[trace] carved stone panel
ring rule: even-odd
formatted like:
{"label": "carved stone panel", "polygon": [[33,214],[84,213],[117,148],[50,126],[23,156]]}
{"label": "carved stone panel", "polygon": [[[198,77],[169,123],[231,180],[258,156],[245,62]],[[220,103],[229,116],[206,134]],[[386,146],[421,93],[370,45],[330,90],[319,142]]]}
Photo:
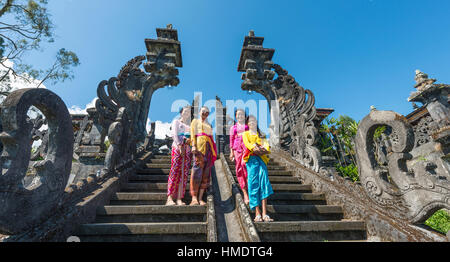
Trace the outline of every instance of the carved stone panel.
{"label": "carved stone panel", "polygon": [[[50,215],[58,205],[65,188],[70,172],[73,149],[73,133],[70,115],[63,101],[54,93],[46,89],[22,89],[12,92],[4,101],[1,106],[1,118],[3,129],[0,138],[4,146],[1,156],[0,197],[0,231],[9,234],[13,234],[24,231]],[[44,160],[36,162],[33,166],[35,170],[32,175],[28,173],[28,165],[31,155],[31,133],[33,124],[27,121],[27,111],[33,104],[44,114],[48,124],[48,149]]]}

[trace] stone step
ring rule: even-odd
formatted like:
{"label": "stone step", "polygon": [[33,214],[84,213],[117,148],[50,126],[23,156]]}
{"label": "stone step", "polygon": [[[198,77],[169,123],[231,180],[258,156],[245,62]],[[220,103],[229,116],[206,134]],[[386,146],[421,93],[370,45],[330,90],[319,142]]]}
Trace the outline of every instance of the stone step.
{"label": "stone step", "polygon": [[168,155],[154,155],[152,159],[171,159],[171,155],[170,154]]}
{"label": "stone step", "polygon": [[158,168],[163,169],[170,168],[171,166],[170,162],[169,164],[153,163],[151,164],[146,164],[146,167],[149,168]]}
{"label": "stone step", "polygon": [[311,185],[295,184],[272,184],[272,188],[275,194],[277,194],[277,192],[294,191],[304,193],[312,193],[312,187]]}
{"label": "stone step", "polygon": [[301,183],[300,179],[296,177],[280,176],[273,175],[269,175],[269,181],[272,183],[296,183],[300,184]]}
{"label": "stone step", "polygon": [[[321,205],[267,205],[267,211],[270,217],[277,221],[286,221],[325,220],[341,220],[343,217],[343,212],[341,206]],[[253,215],[254,211],[250,210]]]}
{"label": "stone step", "polygon": [[166,181],[167,183],[169,176],[167,175],[131,175],[128,181],[148,181],[159,182]]}
{"label": "stone step", "polygon": [[310,204],[315,205],[326,205],[326,196],[322,193],[299,193],[281,192],[277,192],[268,197],[268,204],[277,205],[306,205]]}
{"label": "stone step", "polygon": [[285,242],[290,241],[319,241],[352,240],[363,240],[367,238],[366,233],[365,225],[364,221],[297,221],[295,222],[275,221],[273,222],[254,222],[255,226],[262,241],[272,242],[281,241]]}
{"label": "stone step", "polygon": [[[167,190],[168,183],[167,182],[163,183],[159,182],[159,183],[136,182],[128,182],[122,189],[121,191],[124,192],[152,192],[150,191],[157,192],[166,192]],[[189,191],[189,187],[187,185],[186,187],[186,191]]]}
{"label": "stone step", "polygon": [[77,236],[94,235],[100,235],[104,236],[109,235],[160,235],[158,236],[169,234],[169,235],[188,234],[207,234],[207,222],[167,222],[165,223],[102,223],[84,224],[79,227],[76,233]]}
{"label": "stone step", "polygon": [[[167,200],[167,196],[166,192],[154,193],[149,193],[135,192],[131,193],[123,192],[117,192],[111,199],[109,204],[112,205],[151,205],[164,204]],[[189,194],[184,194],[187,195]]]}
{"label": "stone step", "polygon": [[[164,205],[167,200],[167,193],[165,192],[125,192],[119,192],[114,195],[110,201],[110,205]],[[182,199],[187,205],[192,199],[190,195],[187,191]]]}
{"label": "stone step", "polygon": [[169,164],[170,166],[171,162],[171,158],[159,158],[155,159],[152,159],[148,160],[147,164]]}
{"label": "stone step", "polygon": [[142,169],[138,169],[136,170],[136,174],[169,174],[170,172],[170,167],[168,168],[154,168]]}
{"label": "stone step", "polygon": [[132,235],[89,235],[79,236],[81,242],[134,242],[132,243],[139,242],[160,242],[158,243],[165,242],[207,242],[207,234],[134,234]]}
{"label": "stone step", "polygon": [[126,215],[149,214],[172,214],[176,213],[181,214],[202,214],[206,213],[206,206],[177,206],[155,205],[133,205],[135,206],[129,205],[131,206],[104,206],[97,209],[97,215]]}
{"label": "stone step", "polygon": [[96,223],[130,223],[167,222],[206,222],[206,206],[176,206],[154,205],[135,205],[133,206],[117,205],[115,206],[106,206],[97,210]]}
{"label": "stone step", "polygon": [[140,193],[142,192],[132,193],[122,192],[118,192],[113,196],[111,200],[159,200],[165,200],[168,196],[164,193]]}

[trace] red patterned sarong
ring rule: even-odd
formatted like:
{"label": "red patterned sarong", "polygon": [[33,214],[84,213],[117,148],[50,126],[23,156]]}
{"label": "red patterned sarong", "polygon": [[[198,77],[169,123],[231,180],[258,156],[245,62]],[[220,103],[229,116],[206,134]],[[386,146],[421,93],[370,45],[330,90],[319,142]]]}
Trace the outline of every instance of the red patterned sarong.
{"label": "red patterned sarong", "polygon": [[171,167],[168,182],[168,191],[167,195],[172,197],[176,199],[180,199],[183,198],[186,190],[186,186],[190,169],[191,159],[191,149],[189,145],[182,145],[185,151],[184,158],[181,154],[178,147],[172,147]]}

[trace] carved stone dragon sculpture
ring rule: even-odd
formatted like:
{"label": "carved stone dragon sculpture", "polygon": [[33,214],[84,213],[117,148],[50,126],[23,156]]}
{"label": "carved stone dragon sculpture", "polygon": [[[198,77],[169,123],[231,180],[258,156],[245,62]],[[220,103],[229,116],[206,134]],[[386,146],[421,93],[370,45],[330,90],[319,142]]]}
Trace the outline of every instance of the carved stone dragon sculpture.
{"label": "carved stone dragon sculpture", "polygon": [[[262,48],[264,37],[255,37],[252,30],[249,35],[245,37],[240,60],[239,62],[238,71],[244,72],[242,75],[243,82],[241,86],[243,90],[255,91],[261,94],[267,99],[269,106],[271,118],[270,133],[270,144],[274,147],[289,151],[294,158],[305,166],[318,172],[322,161],[320,151],[315,147],[318,131],[314,125],[313,120],[316,116],[315,100],[312,92],[301,87],[289,73],[279,65],[275,64],[271,61],[275,49]],[[276,73],[278,77],[272,81]]]}

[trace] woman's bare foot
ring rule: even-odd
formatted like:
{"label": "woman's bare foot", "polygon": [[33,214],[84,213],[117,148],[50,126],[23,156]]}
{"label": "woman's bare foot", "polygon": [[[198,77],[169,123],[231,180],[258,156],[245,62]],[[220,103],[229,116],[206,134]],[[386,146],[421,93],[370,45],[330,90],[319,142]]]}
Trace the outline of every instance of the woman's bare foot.
{"label": "woman's bare foot", "polygon": [[177,205],[182,206],[186,205],[182,200],[178,199],[176,203]]}
{"label": "woman's bare foot", "polygon": [[167,206],[172,206],[177,204],[170,198],[169,198],[166,203]]}
{"label": "woman's bare foot", "polygon": [[206,201],[205,203],[202,199],[200,202],[201,207],[202,206],[206,205]]}
{"label": "woman's bare foot", "polygon": [[198,201],[196,200],[192,200],[190,204],[189,203],[190,206],[199,205]]}

